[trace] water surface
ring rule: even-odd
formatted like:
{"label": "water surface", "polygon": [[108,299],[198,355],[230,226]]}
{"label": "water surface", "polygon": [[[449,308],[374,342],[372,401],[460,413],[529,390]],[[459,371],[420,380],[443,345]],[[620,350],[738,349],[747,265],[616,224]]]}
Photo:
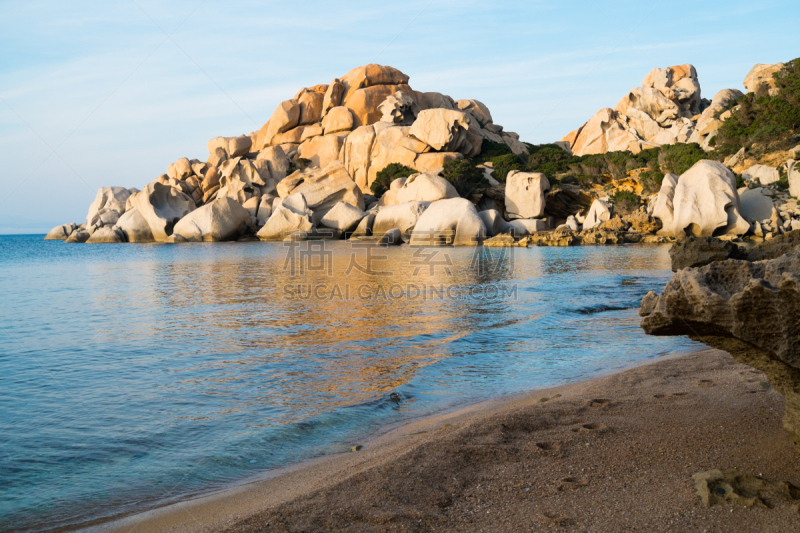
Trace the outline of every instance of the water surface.
{"label": "water surface", "polygon": [[353,248],[346,242],[320,244],[238,243],[167,245],[75,245],[42,240],[42,236],[4,236],[0,244],[0,530],[41,530],[131,512],[224,486],[273,468],[322,454],[343,451],[366,434],[393,423],[491,397],[583,379],[693,346],[687,339],[647,337],[639,328],[636,308],[646,291],[661,288],[670,277],[668,246],[638,246],[501,249]]}

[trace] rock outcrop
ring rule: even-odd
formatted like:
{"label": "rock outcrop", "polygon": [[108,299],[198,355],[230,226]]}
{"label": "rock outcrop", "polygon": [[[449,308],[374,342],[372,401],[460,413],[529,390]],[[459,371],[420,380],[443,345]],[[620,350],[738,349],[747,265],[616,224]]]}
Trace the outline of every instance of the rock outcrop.
{"label": "rock outcrop", "polygon": [[460,198],[453,198],[435,201],[431,203],[418,220],[410,236],[410,245],[415,246],[470,245],[474,246],[479,244],[486,238],[486,228],[473,203],[466,199]]}
{"label": "rock outcrop", "polygon": [[228,197],[223,197],[199,208],[184,217],[174,226],[173,233],[179,235],[188,240],[211,242],[226,241],[238,238],[248,226],[252,215],[239,203]]}
{"label": "rock outcrop", "polygon": [[524,219],[541,217],[545,214],[546,194],[551,188],[550,183],[545,174],[512,171],[507,174],[505,190],[505,206],[508,219]]}
{"label": "rock outcrop", "polygon": [[640,313],[643,318],[641,326],[650,335],[687,335],[692,339],[729,352],[738,361],[763,371],[773,387],[785,397],[784,427],[800,451],[800,327],[800,248],[774,259],[753,262],[731,259],[696,268],[687,268],[677,272],[659,295],[651,291],[642,301]]}

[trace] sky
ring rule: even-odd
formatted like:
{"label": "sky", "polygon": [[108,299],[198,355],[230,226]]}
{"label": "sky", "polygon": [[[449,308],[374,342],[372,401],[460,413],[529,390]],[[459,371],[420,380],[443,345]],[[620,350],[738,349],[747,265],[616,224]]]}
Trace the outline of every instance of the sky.
{"label": "sky", "polygon": [[443,92],[456,99],[475,98],[489,106],[495,122],[530,143],[553,142],[579,126],[601,108],[612,107],[653,68],[688,63],[697,68],[703,96],[710,99],[719,89],[742,88],[743,78],[754,64],[787,61],[800,56],[800,5],[796,1],[580,1],[407,0],[403,2],[349,1],[262,2],[205,0],[158,2],[149,0],[61,1],[0,1],[0,151],[5,168],[0,189],[0,234],[44,233],[58,224],[83,221],[99,186],[144,187],[180,157],[206,159],[209,138],[253,132],[268,120],[276,106],[304,87],[326,83],[357,66],[372,63],[391,65],[407,74],[414,90]]}

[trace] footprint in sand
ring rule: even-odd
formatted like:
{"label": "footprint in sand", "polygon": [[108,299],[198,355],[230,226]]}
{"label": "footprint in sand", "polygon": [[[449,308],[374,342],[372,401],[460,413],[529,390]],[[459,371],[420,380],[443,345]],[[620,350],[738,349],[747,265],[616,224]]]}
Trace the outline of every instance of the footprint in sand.
{"label": "footprint in sand", "polygon": [[600,432],[607,429],[606,425],[599,423],[585,423],[580,425],[580,426],[576,428],[572,428],[573,432],[583,433]]}
{"label": "footprint in sand", "polygon": [[551,455],[556,456],[561,455],[562,450],[562,446],[560,443],[538,442],[535,444],[535,448],[538,453]]}
{"label": "footprint in sand", "polygon": [[559,485],[558,490],[576,489],[588,485],[589,483],[588,479],[583,477],[568,477],[563,479],[561,484]]}
{"label": "footprint in sand", "polygon": [[587,402],[587,406],[592,407],[607,407],[611,406],[611,401],[612,400],[608,399],[598,398],[600,399],[594,399],[590,400]]}
{"label": "footprint in sand", "polygon": [[715,382],[712,380],[705,379],[701,380],[698,380],[694,383],[699,387],[711,387],[715,386]]}
{"label": "footprint in sand", "polygon": [[555,513],[545,512],[543,514],[547,522],[551,524],[561,528],[570,526],[577,525],[576,521],[566,516]]}

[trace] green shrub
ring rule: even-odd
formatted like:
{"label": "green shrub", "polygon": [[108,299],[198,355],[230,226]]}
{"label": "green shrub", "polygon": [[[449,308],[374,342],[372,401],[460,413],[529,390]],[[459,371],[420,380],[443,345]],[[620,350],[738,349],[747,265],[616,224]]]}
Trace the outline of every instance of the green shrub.
{"label": "green shrub", "polygon": [[640,173],[640,180],[643,186],[645,192],[650,194],[658,192],[660,190],[661,184],[665,175],[663,172],[656,170],[647,170]]}
{"label": "green shrub", "polygon": [[466,197],[477,189],[489,186],[482,169],[477,168],[474,161],[467,159],[456,159],[445,162],[443,166],[442,176],[453,185],[461,197]]}
{"label": "green shrub", "polygon": [[482,161],[487,161],[492,158],[513,153],[509,146],[504,143],[499,143],[484,139],[482,143],[481,152],[478,158]]}
{"label": "green shrub", "polygon": [[766,149],[782,149],[797,141],[793,138],[800,125],[800,58],[787,62],[782,70],[773,74],[778,90],[776,95],[770,97],[763,84],[754,92],[747,93],[727,106],[731,109],[738,107],[719,129],[716,139],[716,150],[722,156],[734,154],[743,146],[749,148],[755,143],[764,143]]}
{"label": "green shrub", "polygon": [[641,201],[639,196],[631,192],[621,190],[616,192],[611,199],[615,208],[615,212],[621,216],[626,215],[635,211],[639,208]]}
{"label": "green shrub", "polygon": [[659,157],[659,162],[662,170],[680,175],[693,166],[697,162],[703,159],[708,159],[711,157],[696,143],[690,143],[686,144],[681,143],[672,145],[665,145],[661,147],[661,151]]}
{"label": "green shrub", "polygon": [[747,182],[745,180],[742,175],[738,174],[736,176],[736,185],[737,189],[739,189],[747,186]]}
{"label": "green shrub", "polygon": [[371,184],[370,188],[374,195],[378,198],[382,196],[389,189],[391,182],[398,178],[407,177],[418,172],[418,171],[398,163],[391,163],[383,169],[377,172],[375,181]]}

